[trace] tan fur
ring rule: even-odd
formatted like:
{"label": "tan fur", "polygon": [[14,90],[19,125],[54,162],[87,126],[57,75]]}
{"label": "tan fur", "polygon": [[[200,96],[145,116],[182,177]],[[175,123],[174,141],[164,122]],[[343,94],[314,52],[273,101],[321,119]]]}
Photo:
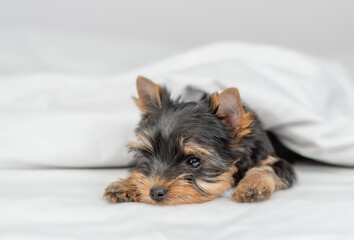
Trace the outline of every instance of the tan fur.
{"label": "tan fur", "polygon": [[246,135],[250,134],[252,131],[252,122],[254,121],[255,117],[253,112],[249,112],[241,115],[241,117],[238,123],[239,124],[234,134],[236,137],[236,138],[240,140],[241,139]]}
{"label": "tan fur", "polygon": [[136,98],[134,96],[134,99],[135,103],[142,113],[149,113],[149,109],[145,107],[147,106],[146,105],[142,99]]}
{"label": "tan fur", "polygon": [[137,84],[137,89],[139,98],[134,98],[136,104],[140,110],[144,113],[149,113],[149,109],[147,107],[147,103],[150,103],[160,107],[162,99],[166,94],[166,93],[164,89],[150,80],[142,76],[138,76],[136,86]]}
{"label": "tan fur", "polygon": [[192,141],[185,142],[184,138],[182,137],[180,141],[181,148],[183,149],[186,155],[193,155],[201,157],[206,156],[210,156],[212,155],[211,151]]}
{"label": "tan fur", "polygon": [[[157,177],[158,178],[151,178],[147,177],[140,173],[136,172],[131,174],[135,180],[136,187],[140,193],[140,202],[142,202],[157,205],[174,205],[190,203],[198,203],[210,200],[205,196],[200,195],[190,184],[183,180],[183,176],[180,177],[171,181],[166,181],[165,179]],[[150,189],[156,186],[165,187],[168,191],[165,200],[161,202],[156,202],[150,198]]]}
{"label": "tan fur", "polygon": [[267,156],[269,157],[267,159],[263,160],[260,162],[262,166],[263,165],[272,165],[279,161],[279,159],[275,157],[271,156]]}
{"label": "tan fur", "polygon": [[153,154],[154,153],[154,149],[149,140],[146,136],[144,136],[148,134],[149,133],[144,133],[145,135],[141,134],[140,133],[136,133],[137,140],[136,141],[132,141],[127,144],[128,147],[131,148],[143,149]]}
{"label": "tan fur", "polygon": [[[182,175],[175,179],[168,181],[166,179],[158,177],[153,178],[151,177],[147,177],[141,173],[137,172],[132,172],[130,178],[112,183],[106,188],[105,197],[110,201],[115,203],[119,202],[119,198],[129,201],[126,195],[133,196],[134,201],[142,202],[157,205],[173,205],[199,203],[209,201],[218,197],[228,189],[232,188],[233,182],[233,174],[238,171],[236,167],[231,167],[229,171],[222,174],[219,177],[215,178],[218,182],[214,183],[208,183],[200,180],[196,180],[197,185],[206,193],[202,193],[193,188],[191,184],[183,179],[185,175]],[[167,188],[168,192],[164,201],[160,202],[156,202],[150,198],[150,189],[157,186]]]}
{"label": "tan fur", "polygon": [[122,179],[112,183],[105,189],[104,197],[109,201],[113,203],[124,202],[138,202],[139,200],[140,194],[137,190],[136,185],[134,185],[131,177],[127,179]]}
{"label": "tan fur", "polygon": [[[136,180],[136,185],[138,190],[141,194],[140,201],[146,203],[162,205],[173,205],[186,204],[199,203],[209,201],[214,199],[218,197],[228,189],[232,188],[233,182],[233,174],[238,171],[236,167],[232,167],[229,171],[224,173],[218,177],[214,179],[219,182],[213,183],[208,183],[200,180],[196,180],[197,185],[202,188],[205,193],[198,192],[197,190],[193,188],[191,184],[184,180],[183,179],[184,175],[181,176],[171,181],[167,181],[158,177],[156,178],[149,178],[140,173],[133,173],[132,175]],[[161,186],[167,188],[168,192],[164,201],[157,203],[151,199],[150,194],[150,189],[155,186]]]}
{"label": "tan fur", "polygon": [[288,184],[277,176],[276,175],[273,169],[269,166],[263,165],[265,166],[255,167],[247,171],[245,176],[240,182],[237,186],[233,195],[233,198],[238,202],[249,202],[262,201],[270,198],[271,196],[276,190],[288,188]]}
{"label": "tan fur", "polygon": [[216,93],[216,92],[211,95],[211,111],[215,113],[219,117],[230,127],[233,129],[233,135],[239,140],[252,131],[252,122],[254,121],[255,117],[253,112],[246,112],[243,108],[239,93],[236,88],[228,88],[220,94]]}
{"label": "tan fur", "polygon": [[212,112],[215,112],[217,116],[218,111],[217,113],[217,110],[218,106],[219,106],[218,94],[219,93],[215,92],[211,94],[210,99],[211,106],[210,107]]}
{"label": "tan fur", "polygon": [[204,190],[208,193],[217,197],[219,196],[226,191],[233,187],[233,181],[234,183],[233,175],[238,171],[236,167],[234,166],[232,167],[231,167],[229,171],[226,172],[215,178],[218,182],[214,183],[208,183],[200,180],[196,180],[197,184]]}

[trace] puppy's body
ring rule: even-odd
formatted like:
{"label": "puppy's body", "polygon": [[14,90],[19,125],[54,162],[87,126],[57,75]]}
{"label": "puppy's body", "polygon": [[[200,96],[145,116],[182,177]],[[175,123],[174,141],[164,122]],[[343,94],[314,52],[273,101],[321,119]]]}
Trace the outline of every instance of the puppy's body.
{"label": "puppy's body", "polygon": [[288,162],[277,157],[268,138],[255,114],[242,105],[238,91],[234,88],[230,88],[219,94],[206,95],[200,102],[183,102],[171,99],[167,90],[140,76],[137,81],[137,86],[139,98],[135,100],[143,114],[142,119],[136,130],[137,140],[129,144],[130,150],[135,153],[136,166],[132,169],[130,178],[111,183],[106,189],[105,197],[112,202],[120,202],[133,201],[164,205],[170,205],[205,202],[216,198],[229,189],[236,186],[233,198],[239,202],[250,202],[268,199],[277,189],[286,189],[292,185],[295,177],[292,167]]}

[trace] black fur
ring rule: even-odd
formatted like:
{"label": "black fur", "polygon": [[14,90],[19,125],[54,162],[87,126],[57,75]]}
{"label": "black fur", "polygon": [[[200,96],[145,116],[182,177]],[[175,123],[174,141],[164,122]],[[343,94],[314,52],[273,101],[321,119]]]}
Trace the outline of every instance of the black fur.
{"label": "black fur", "polygon": [[[137,128],[136,132],[148,139],[154,149],[153,152],[138,148],[131,148],[135,153],[135,158],[137,163],[133,171],[137,171],[142,173],[147,176],[161,176],[167,179],[173,179],[184,174],[186,180],[191,182],[198,190],[203,191],[195,183],[197,178],[208,182],[212,182],[214,178],[227,171],[235,163],[239,171],[234,175],[235,185],[243,178],[248,170],[259,165],[261,160],[265,160],[269,156],[277,156],[271,143],[260,122],[256,117],[252,124],[252,132],[246,135],[237,143],[237,147],[230,147],[235,146],[236,140],[231,134],[231,130],[225,125],[218,118],[211,110],[211,99],[209,95],[205,95],[199,102],[184,102],[170,99],[170,94],[165,90],[166,94],[162,98],[160,104],[147,103],[146,107],[149,111],[143,115],[142,119]],[[186,140],[195,142],[212,151],[212,156],[201,159],[202,163],[200,167],[195,170],[186,164],[186,160],[191,157],[186,155],[181,148],[180,142],[182,138]],[[283,159],[272,166],[278,177],[285,180],[291,185],[295,179],[295,175],[291,165]],[[251,111],[244,107],[246,112]]]}

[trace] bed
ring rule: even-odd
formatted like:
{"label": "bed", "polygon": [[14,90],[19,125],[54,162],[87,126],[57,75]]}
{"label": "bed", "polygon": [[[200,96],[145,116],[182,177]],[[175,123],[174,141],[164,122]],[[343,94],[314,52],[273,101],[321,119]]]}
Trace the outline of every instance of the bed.
{"label": "bed", "polygon": [[[342,116],[340,123],[335,119],[328,119],[327,123],[333,125],[323,125],[322,118],[328,117],[328,112],[319,110],[313,115],[310,108],[300,115],[298,106],[302,106],[311,101],[320,103],[321,99],[307,99],[299,105],[295,104],[284,118],[279,117],[289,105],[283,104],[278,111],[268,111],[277,99],[269,97],[267,101],[258,98],[258,92],[247,86],[248,78],[274,79],[278,90],[269,96],[281,97],[284,89],[277,77],[287,76],[290,82],[307,75],[316,83],[326,80],[329,85],[324,90],[337,88],[338,79],[333,80],[334,73],[348,86],[341,96],[345,101],[352,97],[353,83],[338,65],[327,65],[310,57],[286,50],[280,50],[271,46],[256,46],[238,43],[222,43],[196,50],[148,65],[140,63],[133,66],[125,66],[113,75],[103,76],[91,72],[89,77],[57,72],[34,74],[30,73],[1,75],[1,81],[0,156],[0,239],[202,239],[353,239],[354,235],[354,186],[353,154],[353,135],[352,114]],[[251,204],[238,204],[231,200],[229,191],[217,200],[201,204],[166,207],[152,206],[140,203],[111,204],[102,197],[104,189],[111,181],[128,176],[128,168],[123,168],[131,163],[131,157],[126,152],[125,145],[127,140],[133,137],[133,129],[140,116],[130,99],[135,93],[134,81],[138,74],[143,74],[169,86],[177,93],[192,91],[199,87],[206,91],[223,89],[218,77],[228,84],[233,73],[243,77],[236,83],[248,103],[256,108],[267,129],[275,132],[288,147],[308,157],[316,157],[324,163],[304,161],[294,164],[299,179],[293,188],[276,193],[269,201]],[[238,65],[247,67],[236,72],[223,68],[235,64],[235,58]],[[261,51],[274,57],[255,61]],[[341,113],[354,108],[349,104],[336,110]],[[283,73],[278,75],[268,67],[276,65]],[[345,131],[329,131],[329,129],[342,129],[343,124],[347,124]],[[164,46],[155,46],[162,54]],[[264,78],[261,74],[271,74],[272,78]],[[174,49],[166,48],[166,52],[173,53]],[[185,90],[186,83],[193,83]],[[328,72],[322,76],[323,68]],[[298,101],[286,102],[292,105]],[[230,74],[221,76],[221,72]],[[307,83],[302,87],[311,87]]]}
{"label": "bed", "polygon": [[352,227],[354,219],[354,193],[353,189],[354,179],[353,169],[302,162],[295,165],[298,176],[298,182],[293,188],[276,193],[268,202],[249,204],[239,204],[232,201],[229,192],[217,200],[201,204],[191,205],[161,207],[138,203],[110,204],[102,196],[103,190],[110,181],[128,176],[128,169],[23,169],[1,170],[0,175],[1,196],[0,201],[0,239],[7,239],[260,239],[342,239],[353,239],[354,231]]}

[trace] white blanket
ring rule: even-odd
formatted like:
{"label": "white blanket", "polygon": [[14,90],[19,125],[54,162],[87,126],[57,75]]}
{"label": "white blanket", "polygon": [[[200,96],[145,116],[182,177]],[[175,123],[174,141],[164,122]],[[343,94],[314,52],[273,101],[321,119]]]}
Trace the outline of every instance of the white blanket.
{"label": "white blanket", "polygon": [[240,204],[232,201],[229,193],[219,199],[207,203],[172,207],[161,207],[138,203],[110,204],[102,197],[103,191],[107,184],[119,177],[127,177],[128,170],[76,170],[72,169],[22,170],[0,170],[0,240],[7,240],[83,240],[128,240],[133,239],[158,240],[205,239],[245,239],[282,240],[286,239],[299,240],[352,240],[354,235],[353,223],[354,219],[354,178],[353,169],[311,165],[295,165],[300,181],[291,189],[275,193],[270,200],[262,203]]}
{"label": "white blanket", "polygon": [[228,87],[238,87],[243,101],[257,112],[266,129],[274,131],[286,146],[302,155],[330,163],[354,166],[354,83],[340,66],[294,52],[273,47],[233,43],[226,43],[208,46],[119,76],[87,79],[67,75],[47,74],[2,76],[0,84],[0,165],[29,164],[72,167],[123,166],[129,164],[130,158],[126,151],[125,144],[133,135],[133,130],[140,117],[131,97],[135,95],[135,80],[137,75],[141,74],[167,86],[174,95],[186,93],[185,88],[189,86],[209,92],[218,91]]}

